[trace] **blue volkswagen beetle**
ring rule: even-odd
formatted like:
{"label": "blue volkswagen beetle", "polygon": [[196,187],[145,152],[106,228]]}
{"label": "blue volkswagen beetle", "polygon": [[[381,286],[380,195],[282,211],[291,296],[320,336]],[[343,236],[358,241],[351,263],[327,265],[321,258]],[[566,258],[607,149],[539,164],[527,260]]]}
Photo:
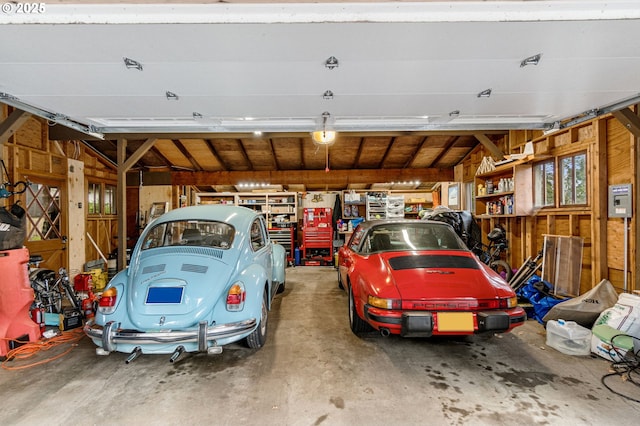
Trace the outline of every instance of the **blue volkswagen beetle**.
{"label": "blue volkswagen beetle", "polygon": [[149,224],[140,237],[131,255],[129,267],[115,275],[100,297],[95,319],[87,322],[84,330],[97,346],[97,354],[106,355],[113,351],[130,353],[127,363],[143,353],[172,354],[171,361],[177,360],[183,352],[221,353],[224,345],[242,340],[251,348],[261,348],[266,341],[268,313],[275,293],[284,291],[286,258],[283,246],[271,242],[263,216],[249,208],[225,205],[204,205],[177,209],[166,213]]}

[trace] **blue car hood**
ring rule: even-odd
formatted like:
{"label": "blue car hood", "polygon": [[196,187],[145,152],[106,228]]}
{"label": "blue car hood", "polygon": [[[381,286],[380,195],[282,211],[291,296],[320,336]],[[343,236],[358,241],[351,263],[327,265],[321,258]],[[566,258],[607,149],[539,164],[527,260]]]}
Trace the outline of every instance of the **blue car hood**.
{"label": "blue car hood", "polygon": [[[231,265],[236,265],[236,257],[227,251],[216,249],[194,247],[177,249],[161,249],[150,251],[141,256],[139,263],[129,278],[129,285],[127,297],[127,312],[132,323],[138,330],[166,330],[193,327],[203,320],[208,320],[215,305],[222,299],[226,299],[226,295],[234,269]],[[225,255],[233,257],[233,259],[225,259]]]}

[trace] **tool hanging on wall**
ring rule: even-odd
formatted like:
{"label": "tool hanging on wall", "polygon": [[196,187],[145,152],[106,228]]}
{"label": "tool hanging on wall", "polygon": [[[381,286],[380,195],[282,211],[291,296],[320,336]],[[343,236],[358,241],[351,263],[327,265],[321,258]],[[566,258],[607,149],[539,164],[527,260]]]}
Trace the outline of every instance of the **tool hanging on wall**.
{"label": "tool hanging on wall", "polygon": [[[6,175],[6,180],[4,183],[0,183],[0,198],[9,198],[11,195],[25,193],[28,183],[24,181],[19,181],[14,184],[10,181],[9,173],[8,172],[4,160],[0,160],[1,164],[2,164],[3,174]],[[15,189],[21,186],[19,185],[23,186],[19,189]]]}

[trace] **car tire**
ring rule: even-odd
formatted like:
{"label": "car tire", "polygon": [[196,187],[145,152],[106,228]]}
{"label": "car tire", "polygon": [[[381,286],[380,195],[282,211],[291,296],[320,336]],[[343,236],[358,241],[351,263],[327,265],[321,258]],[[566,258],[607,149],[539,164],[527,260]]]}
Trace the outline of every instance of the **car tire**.
{"label": "car tire", "polygon": [[348,287],[349,319],[351,329],[354,334],[359,335],[366,332],[373,330],[373,328],[365,321],[361,318],[357,312],[353,292],[350,285]]}
{"label": "car tire", "polygon": [[276,294],[280,294],[284,292],[286,288],[285,286],[285,282],[283,282],[279,284],[277,290],[276,289]]}
{"label": "car tire", "polygon": [[341,278],[339,266],[338,266],[337,270],[338,276],[337,281],[338,279],[338,288],[342,290],[345,290],[344,285]]}
{"label": "car tire", "polygon": [[252,349],[259,349],[265,344],[266,340],[267,332],[268,312],[267,297],[265,291],[263,299],[261,310],[261,317],[256,329],[246,338],[246,342],[248,347]]}

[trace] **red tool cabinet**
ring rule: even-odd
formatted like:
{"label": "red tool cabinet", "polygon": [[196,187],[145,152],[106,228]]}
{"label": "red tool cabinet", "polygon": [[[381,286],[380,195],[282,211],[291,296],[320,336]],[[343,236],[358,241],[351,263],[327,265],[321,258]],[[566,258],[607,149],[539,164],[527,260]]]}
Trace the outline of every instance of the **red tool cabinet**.
{"label": "red tool cabinet", "polygon": [[305,265],[324,265],[333,262],[333,235],[332,212],[332,208],[304,208],[303,223],[303,261]]}

